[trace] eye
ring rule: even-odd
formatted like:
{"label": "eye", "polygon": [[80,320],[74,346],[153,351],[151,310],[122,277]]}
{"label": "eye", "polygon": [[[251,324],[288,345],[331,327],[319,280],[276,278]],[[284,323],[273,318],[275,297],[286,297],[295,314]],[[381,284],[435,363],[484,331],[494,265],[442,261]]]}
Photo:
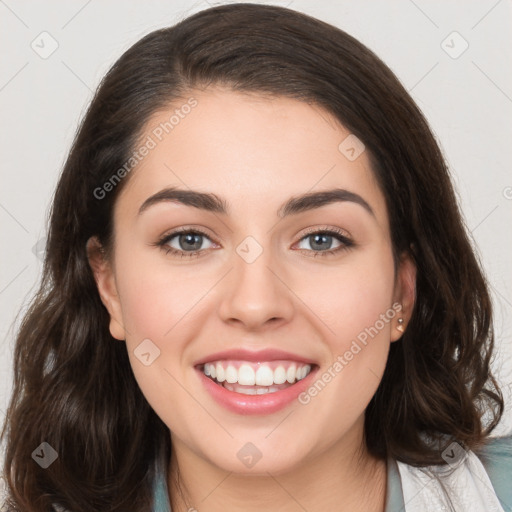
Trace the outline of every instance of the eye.
{"label": "eye", "polygon": [[[299,248],[302,250],[306,250],[309,252],[313,252],[313,257],[333,255],[334,254],[347,249],[355,245],[341,230],[333,229],[329,229],[327,230],[318,230],[309,232],[298,242],[300,243],[306,240],[311,249]],[[338,246],[332,248],[333,241],[338,241]]]}
{"label": "eye", "polygon": [[[199,229],[195,228],[193,229],[185,227],[176,230],[163,236],[155,245],[163,249],[168,254],[185,258],[197,257],[211,247],[202,247],[205,239],[212,243],[210,238],[206,233]],[[310,230],[298,243],[307,241],[311,249],[298,247],[300,250],[312,253],[313,257],[322,256],[329,256],[347,249],[355,245],[344,233],[342,230],[332,229],[317,230]],[[337,241],[338,246],[332,248],[333,241]]]}
{"label": "eye", "polygon": [[165,235],[155,244],[162,248],[167,254],[171,254],[183,257],[192,257],[197,255],[201,252],[209,247],[203,247],[204,238],[210,240],[207,234],[200,230],[187,228],[182,228]]}

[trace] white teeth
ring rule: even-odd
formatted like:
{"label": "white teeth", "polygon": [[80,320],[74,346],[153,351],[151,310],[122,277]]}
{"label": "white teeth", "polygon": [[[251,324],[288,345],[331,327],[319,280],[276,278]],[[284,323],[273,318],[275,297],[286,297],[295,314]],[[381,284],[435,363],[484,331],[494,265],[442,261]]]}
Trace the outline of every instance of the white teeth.
{"label": "white teeth", "polygon": [[223,382],[225,379],[225,374],[224,369],[220,363],[217,363],[215,367],[216,369],[216,380],[219,382]]}
{"label": "white teeth", "polygon": [[253,385],[268,387],[274,385],[279,385],[287,383],[292,384],[306,377],[311,372],[311,365],[307,364],[300,364],[292,363],[287,368],[282,364],[278,366],[273,370],[269,365],[263,364],[258,367],[256,371],[250,363],[242,363],[238,369],[232,364],[225,366],[220,362],[205,363],[203,369],[204,374],[210,377],[220,383],[225,382],[228,384],[238,384],[246,386],[255,386]]}
{"label": "white teeth", "polygon": [[271,368],[267,366],[260,366],[256,372],[256,385],[263,386],[271,386],[273,383],[273,376],[274,378],[273,372]]}
{"label": "white teeth", "polygon": [[275,384],[282,384],[287,381],[286,375],[287,375],[285,370],[283,366],[278,366],[274,371],[274,375],[273,380]]}
{"label": "white teeth", "polygon": [[234,383],[238,381],[238,373],[235,367],[230,365],[229,365],[226,370],[225,376],[226,380],[226,382],[230,383]]}
{"label": "white teeth", "polygon": [[288,368],[287,373],[287,380],[289,383],[293,383],[295,381],[296,373],[296,369],[295,365],[292,365]]}
{"label": "white teeth", "polygon": [[250,395],[256,395],[256,394],[260,395],[275,392],[279,390],[278,388],[273,386],[267,387],[262,387],[257,389],[255,388],[243,388],[243,386],[239,386],[235,384],[224,383],[224,387],[230,391],[232,391],[243,394]]}
{"label": "white teeth", "polygon": [[252,367],[246,364],[240,366],[238,373],[238,383],[242,385],[255,385],[255,373]]}

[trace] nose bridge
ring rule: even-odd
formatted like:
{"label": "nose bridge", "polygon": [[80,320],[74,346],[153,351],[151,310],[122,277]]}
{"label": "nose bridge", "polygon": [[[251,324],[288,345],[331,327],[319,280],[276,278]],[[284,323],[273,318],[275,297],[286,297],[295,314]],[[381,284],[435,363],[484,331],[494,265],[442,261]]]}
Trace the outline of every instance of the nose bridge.
{"label": "nose bridge", "polygon": [[238,320],[250,328],[255,328],[272,319],[289,319],[293,311],[293,305],[291,301],[291,293],[279,277],[280,266],[275,264],[277,260],[270,247],[270,242],[266,243],[264,247],[254,236],[247,236],[235,249],[232,260],[234,267],[222,298],[219,312],[224,321],[231,321]]}

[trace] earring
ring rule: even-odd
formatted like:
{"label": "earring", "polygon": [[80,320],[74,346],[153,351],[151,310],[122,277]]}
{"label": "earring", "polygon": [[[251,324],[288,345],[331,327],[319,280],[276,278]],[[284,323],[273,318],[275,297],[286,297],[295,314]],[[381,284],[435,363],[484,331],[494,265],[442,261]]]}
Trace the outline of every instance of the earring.
{"label": "earring", "polygon": [[403,323],[404,321],[402,317],[398,318],[398,323],[397,330],[401,331],[399,332],[404,332],[404,327]]}

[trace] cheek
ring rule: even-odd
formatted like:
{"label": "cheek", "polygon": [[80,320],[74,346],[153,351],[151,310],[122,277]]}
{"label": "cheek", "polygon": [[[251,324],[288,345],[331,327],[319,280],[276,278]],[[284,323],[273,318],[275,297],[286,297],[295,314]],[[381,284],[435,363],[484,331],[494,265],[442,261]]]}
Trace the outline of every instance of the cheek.
{"label": "cheek", "polygon": [[[185,417],[194,412],[195,403],[184,390],[184,377],[181,366],[187,345],[198,333],[201,323],[195,321],[195,316],[201,313],[201,304],[200,299],[212,285],[213,279],[203,275],[192,276],[191,271],[184,271],[185,267],[156,264],[154,258],[150,261],[144,252],[131,251],[130,255],[115,263],[124,324],[126,332],[126,343],[132,369],[136,380],[143,394],[153,409],[168,426],[179,427],[172,412],[177,407]],[[149,353],[150,364],[144,364],[143,353]]]}
{"label": "cheek", "polygon": [[[148,250],[132,253],[117,264],[118,285],[124,322],[131,343],[136,343],[138,339],[153,338],[161,343],[172,340],[174,345],[180,339],[172,335],[181,329],[183,325],[188,324],[200,308],[200,299],[214,283],[215,277],[203,272],[187,269],[186,265],[172,265],[163,258],[157,258]],[[154,248],[154,254],[159,249]]]}
{"label": "cheek", "polygon": [[349,350],[352,341],[357,340],[364,346],[370,348],[365,352],[372,352],[375,343],[370,347],[364,343],[370,339],[389,344],[391,321],[396,312],[392,307],[393,285],[392,275],[388,275],[382,268],[375,266],[372,272],[367,269],[359,274],[355,268],[348,278],[343,280],[345,285],[337,298],[337,315],[333,317],[333,321],[335,336],[335,345],[338,352]]}
{"label": "cheek", "polygon": [[[395,315],[395,311],[392,307],[392,300],[394,292],[394,267],[391,249],[385,243],[372,250],[349,254],[340,264],[321,269],[317,272],[305,272],[298,278],[297,285],[300,289],[300,297],[322,321],[325,334],[334,355],[349,349],[351,341],[358,338],[363,340],[370,329],[372,337],[389,341],[391,320]],[[378,330],[376,334],[374,327]]]}
{"label": "cheek", "polygon": [[[307,287],[303,288],[303,294],[307,289],[316,291],[302,297],[323,322],[315,322],[322,330],[329,353],[328,359],[324,360],[317,380],[301,398],[300,402],[309,408],[312,414],[318,415],[337,432],[339,428],[348,428],[349,424],[362,414],[377,389],[386,365],[393,319],[397,315],[392,303],[394,288],[394,269],[391,251],[383,246],[378,250],[359,255],[328,273],[308,277]],[[336,404],[336,407],[325,407],[326,403]]]}

